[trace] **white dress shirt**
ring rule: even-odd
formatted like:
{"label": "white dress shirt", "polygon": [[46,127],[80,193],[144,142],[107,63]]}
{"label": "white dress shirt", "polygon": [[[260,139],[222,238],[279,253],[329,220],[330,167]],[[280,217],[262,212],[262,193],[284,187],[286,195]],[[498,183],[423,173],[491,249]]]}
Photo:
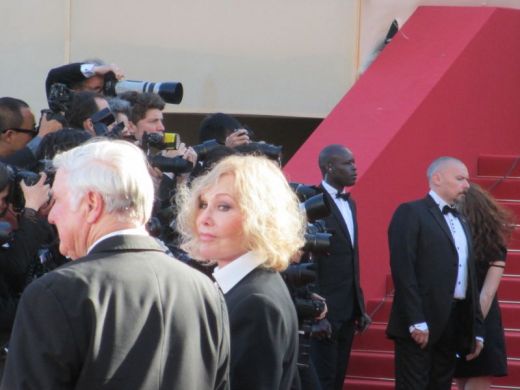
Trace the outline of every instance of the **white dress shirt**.
{"label": "white dress shirt", "polygon": [[338,190],[330,185],[324,181],[322,181],[322,185],[324,188],[330,195],[339,209],[342,216],[346,224],[350,237],[352,246],[354,246],[355,239],[354,234],[354,223],[352,211],[348,201],[340,198],[336,197]]}

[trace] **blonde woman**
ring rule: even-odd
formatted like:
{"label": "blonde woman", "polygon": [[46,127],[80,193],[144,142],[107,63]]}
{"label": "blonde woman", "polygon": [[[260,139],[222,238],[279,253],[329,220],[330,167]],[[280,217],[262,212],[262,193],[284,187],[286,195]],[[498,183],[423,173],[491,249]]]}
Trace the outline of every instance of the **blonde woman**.
{"label": "blonde woman", "polygon": [[251,156],[230,156],[221,161],[207,174],[197,179],[181,201],[178,225],[184,239],[183,247],[194,258],[217,263],[214,278],[224,293],[229,314],[231,342],[232,347],[230,377],[231,389],[290,389],[296,374],[297,348],[298,343],[296,311],[288,291],[278,272],[287,268],[290,259],[304,244],[305,218],[300,211],[297,199],[279,168],[272,162],[263,157]]}

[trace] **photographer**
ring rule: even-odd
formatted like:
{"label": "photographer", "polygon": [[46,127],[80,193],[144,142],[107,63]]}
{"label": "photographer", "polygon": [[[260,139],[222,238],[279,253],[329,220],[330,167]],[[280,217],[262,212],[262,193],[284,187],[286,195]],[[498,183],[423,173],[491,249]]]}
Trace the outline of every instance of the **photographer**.
{"label": "photographer", "polygon": [[221,144],[231,148],[233,148],[250,142],[249,132],[244,127],[237,119],[229,115],[222,113],[216,113],[206,117],[201,123],[198,130],[199,138],[200,143],[213,139],[214,139]]}
{"label": "photographer", "polygon": [[[27,186],[23,181],[17,182],[12,170],[6,165],[0,162],[0,216],[4,222],[2,232],[3,241],[0,250],[0,345],[2,349],[0,359],[0,374],[3,369],[5,354],[4,348],[8,341],[14,319],[18,299],[30,276],[32,266],[37,258],[38,251],[44,244],[53,240],[54,234],[50,226],[44,218],[38,215],[38,210],[49,202],[49,185],[44,183],[47,175],[43,174],[40,180],[32,186]],[[19,213],[14,213],[10,208],[10,201],[9,197],[15,186],[19,186],[25,198],[25,208]],[[12,231],[8,234],[6,226],[12,226]]]}
{"label": "photographer", "polygon": [[55,120],[50,120],[44,115],[41,117],[39,126],[35,127],[35,118],[28,104],[22,100],[10,97],[2,97],[0,100],[0,161],[13,165],[26,168],[30,168],[36,164],[35,154],[43,137],[47,134],[51,133],[61,128],[61,124]]}
{"label": "photographer", "polygon": [[103,109],[109,107],[108,103],[104,96],[98,93],[90,91],[82,91],[80,92],[74,93],[71,100],[69,109],[65,113],[65,119],[69,127],[81,129],[81,128],[85,130],[93,136],[97,134],[96,133],[91,116]]}
{"label": "photographer", "polygon": [[116,64],[106,64],[102,61],[97,59],[81,62],[68,64],[51,69],[48,74],[46,80],[46,89],[47,97],[49,97],[51,86],[56,83],[62,83],[74,91],[90,91],[99,93],[103,93],[104,84],[105,84],[104,78],[107,73],[113,72],[118,80],[124,78],[124,73]]}

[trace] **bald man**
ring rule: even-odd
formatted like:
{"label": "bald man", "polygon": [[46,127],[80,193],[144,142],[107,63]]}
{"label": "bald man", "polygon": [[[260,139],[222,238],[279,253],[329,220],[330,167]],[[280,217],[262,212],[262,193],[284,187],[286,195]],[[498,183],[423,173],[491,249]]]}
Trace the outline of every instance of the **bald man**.
{"label": "bald man", "polygon": [[395,352],[396,389],[422,390],[427,389],[450,390],[455,365],[456,353],[469,359],[475,358],[483,347],[482,328],[482,316],[479,304],[474,264],[472,260],[470,233],[465,221],[457,212],[456,205],[464,196],[469,186],[469,173],[464,163],[454,157],[440,157],[431,163],[426,172],[430,190],[424,199],[402,204],[395,211],[388,230],[391,269],[395,290],[392,308],[386,334],[394,340]]}

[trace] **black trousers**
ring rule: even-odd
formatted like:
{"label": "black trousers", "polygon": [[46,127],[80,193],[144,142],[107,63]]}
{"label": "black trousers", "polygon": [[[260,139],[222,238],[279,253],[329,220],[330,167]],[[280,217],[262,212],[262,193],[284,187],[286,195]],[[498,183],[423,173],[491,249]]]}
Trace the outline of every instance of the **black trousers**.
{"label": "black trousers", "polygon": [[421,349],[414,341],[411,337],[405,338],[397,338],[394,340],[395,350],[395,362],[396,390],[450,390],[456,362],[457,338],[461,331],[457,326],[460,322],[458,321],[459,311],[456,309],[458,304],[454,303],[451,310],[450,318],[439,340],[434,343],[429,342],[425,349]]}
{"label": "black trousers", "polygon": [[348,365],[355,329],[354,320],[343,322],[337,322],[331,321],[332,331],[332,335],[330,339],[324,340],[312,340],[311,345],[311,358],[320,382],[322,390],[342,390]]}

